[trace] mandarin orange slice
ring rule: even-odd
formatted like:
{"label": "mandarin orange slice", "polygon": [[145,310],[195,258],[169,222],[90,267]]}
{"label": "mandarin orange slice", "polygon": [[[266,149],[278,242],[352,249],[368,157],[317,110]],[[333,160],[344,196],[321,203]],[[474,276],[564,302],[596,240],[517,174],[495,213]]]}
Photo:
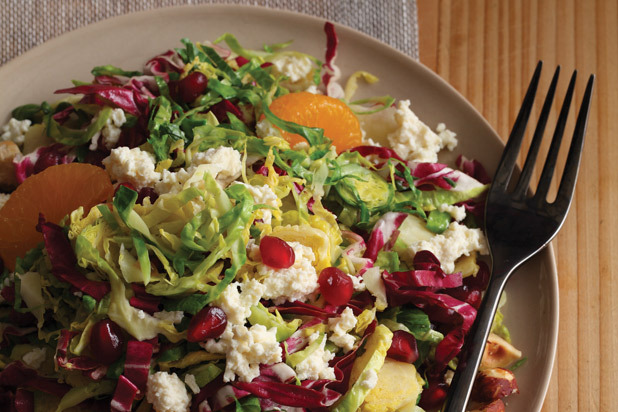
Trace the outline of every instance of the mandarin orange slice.
{"label": "mandarin orange slice", "polygon": [[48,222],[58,223],[68,214],[81,206],[87,210],[111,197],[113,193],[113,187],[107,172],[102,168],[88,164],[76,163],[52,166],[37,174],[29,177],[12,193],[5,205],[0,211],[0,254],[4,263],[10,270],[14,270],[16,258],[23,257],[25,253],[43,240],[42,236],[36,229],[39,213],[43,214]]}
{"label": "mandarin orange slice", "polygon": [[[325,136],[331,140],[339,153],[343,151],[362,144],[362,134],[359,122],[356,116],[345,103],[335,98],[323,95],[306,92],[298,92],[284,95],[274,100],[268,108],[279,118],[305,126],[323,128]],[[299,135],[282,131],[282,135],[292,146],[306,140]]]}

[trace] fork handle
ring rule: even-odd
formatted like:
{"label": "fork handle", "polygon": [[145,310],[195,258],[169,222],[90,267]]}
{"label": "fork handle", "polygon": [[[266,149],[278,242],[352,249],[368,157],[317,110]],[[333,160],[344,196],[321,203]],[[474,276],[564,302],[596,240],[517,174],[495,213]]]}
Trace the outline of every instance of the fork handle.
{"label": "fork handle", "polygon": [[464,412],[470,396],[478,368],[480,364],[495,314],[497,310],[501,295],[509,276],[513,269],[498,273],[493,273],[489,284],[479,309],[477,317],[468,335],[467,343],[461,356],[452,381],[444,407],[442,412]]}

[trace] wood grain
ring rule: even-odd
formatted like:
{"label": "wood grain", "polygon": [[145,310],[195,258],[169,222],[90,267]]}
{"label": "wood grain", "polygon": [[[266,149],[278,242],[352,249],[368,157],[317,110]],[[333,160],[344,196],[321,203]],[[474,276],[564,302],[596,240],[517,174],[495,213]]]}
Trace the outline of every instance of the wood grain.
{"label": "wood grain", "polygon": [[[577,106],[582,98],[586,79],[592,72],[597,76],[584,153],[575,198],[567,221],[554,242],[559,275],[560,299],[560,318],[558,352],[550,386],[543,408],[543,412],[602,412],[614,410],[618,403],[615,391],[618,385],[618,269],[618,164],[618,2],[614,0],[451,0],[417,0],[418,6],[421,62],[433,70],[456,88],[478,109],[503,139],[508,136],[537,60],[543,60],[545,68],[540,90],[547,89],[554,66],[561,64],[563,73],[556,99],[561,102],[566,90],[567,78],[575,68],[579,71],[575,99]],[[558,109],[554,109],[550,123],[555,122]],[[565,153],[561,152],[560,161],[564,163]]]}

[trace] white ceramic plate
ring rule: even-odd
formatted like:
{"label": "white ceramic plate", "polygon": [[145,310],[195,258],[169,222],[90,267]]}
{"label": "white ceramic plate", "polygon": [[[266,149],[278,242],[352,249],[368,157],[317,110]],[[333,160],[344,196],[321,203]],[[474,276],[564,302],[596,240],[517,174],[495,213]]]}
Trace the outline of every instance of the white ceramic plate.
{"label": "white ceramic plate", "polygon": [[[211,40],[226,32],[233,32],[245,47],[258,48],[267,43],[277,43],[293,39],[293,49],[306,52],[319,57],[323,56],[325,45],[323,20],[293,13],[253,7],[213,5],[163,9],[127,15],[100,22],[58,37],[18,57],[0,68],[0,125],[9,119],[10,110],[19,105],[57,99],[51,92],[69,86],[72,79],[89,80],[91,67],[110,64],[127,69],[140,69],[147,59],[170,48],[179,47],[181,38],[187,37],[194,41]],[[441,121],[458,134],[459,142],[456,152],[478,159],[491,171],[495,170],[503,147],[500,139],[478,112],[448,84],[416,61],[378,41],[346,27],[337,26],[340,44],[337,62],[345,75],[361,69],[377,75],[381,80],[365,93],[373,95],[390,94],[397,98],[406,98],[412,100],[412,108],[423,121],[434,128]],[[515,346],[523,351],[528,360],[516,373],[521,394],[508,398],[508,412],[540,411],[549,381],[556,348],[558,328],[558,284],[552,249],[548,248],[517,272],[507,287],[508,301],[505,313]],[[453,159],[454,154],[448,154],[444,160]]]}

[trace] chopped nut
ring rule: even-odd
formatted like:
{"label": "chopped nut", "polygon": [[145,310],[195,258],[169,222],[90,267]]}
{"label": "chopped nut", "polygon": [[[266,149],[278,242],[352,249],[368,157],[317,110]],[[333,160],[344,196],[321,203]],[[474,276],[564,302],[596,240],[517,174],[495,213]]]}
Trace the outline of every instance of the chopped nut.
{"label": "chopped nut", "polygon": [[482,405],[476,409],[469,411],[470,412],[505,412],[505,404],[501,401],[503,400],[498,399],[488,404]]}
{"label": "chopped nut", "polygon": [[477,376],[472,391],[472,399],[479,402],[491,402],[519,392],[515,376],[511,371],[501,368],[491,368],[493,369],[482,370]]}

